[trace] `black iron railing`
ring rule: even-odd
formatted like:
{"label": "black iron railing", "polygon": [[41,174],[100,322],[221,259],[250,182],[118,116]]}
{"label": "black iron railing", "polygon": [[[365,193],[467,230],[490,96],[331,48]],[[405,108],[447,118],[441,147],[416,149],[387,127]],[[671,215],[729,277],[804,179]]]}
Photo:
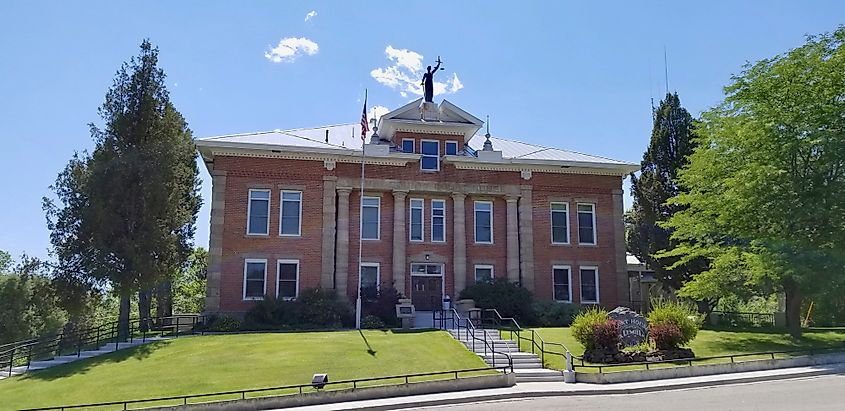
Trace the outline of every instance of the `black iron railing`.
{"label": "black iron railing", "polygon": [[[493,368],[500,368],[497,364],[497,357],[504,357],[507,361],[507,368],[513,372],[513,360],[510,354],[496,349],[496,341],[488,336],[487,329],[481,328],[477,328],[472,319],[461,317],[454,308],[449,310],[436,310],[432,312],[433,323],[435,327],[443,330],[450,329],[454,329],[459,339],[461,335],[465,336],[470,345],[472,351],[476,352],[476,344],[480,344],[479,348],[483,348],[483,352],[485,357],[489,355],[491,359],[491,364]],[[501,358],[499,362],[501,365]]]}
{"label": "black iron railing", "polygon": [[[274,396],[266,394],[275,391],[290,391],[286,394],[273,395],[278,396],[300,394],[321,391],[312,384],[282,386],[217,392],[142,399],[84,404],[68,405],[27,409],[21,411],[30,411],[65,410],[70,409],[116,407],[110,409],[117,409],[128,410],[130,405],[140,405],[154,403],[156,407],[167,406],[163,402],[169,402],[169,406],[187,405],[198,402],[205,404],[222,401],[243,400],[250,398]],[[381,386],[389,385],[410,384],[412,379],[427,377],[442,376],[453,377],[448,380],[459,379],[461,374],[475,373],[491,371],[490,367],[481,368],[465,369],[423,373],[388,376],[321,383],[324,387],[338,387],[335,389],[358,389],[373,386],[366,383],[385,381],[399,381],[398,383],[388,384],[381,384]],[[495,368],[504,373],[512,372],[512,368],[504,367]],[[215,397],[230,397],[224,398],[211,399]]]}
{"label": "black iron railing", "polygon": [[532,354],[539,354],[541,362],[545,368],[547,364],[545,360],[546,355],[559,356],[564,359],[566,366],[566,371],[574,371],[574,357],[570,350],[563,344],[554,342],[546,342],[534,329],[525,329],[520,326],[516,319],[509,317],[502,317],[500,313],[495,309],[483,309],[481,317],[482,326],[496,329],[500,332],[508,332],[511,340],[516,337],[517,346],[522,350],[523,346],[523,342],[530,346]]}
{"label": "black iron railing", "polygon": [[198,333],[197,326],[206,323],[206,317],[199,315],[176,315],[167,317],[136,319],[130,320],[127,329],[122,329],[117,321],[93,327],[65,332],[49,336],[6,344],[0,347],[0,374],[8,376],[28,369],[33,361],[47,360],[57,357],[72,355],[80,357],[84,351],[97,350],[106,345],[114,344],[114,350],[119,349],[121,344],[132,343],[139,340],[144,342],[151,337],[176,336]]}
{"label": "black iron railing", "polygon": [[690,366],[698,365],[708,362],[727,362],[729,359],[730,363],[744,362],[737,360],[742,358],[757,357],[767,357],[772,360],[776,359],[776,356],[790,356],[807,355],[811,356],[828,353],[845,353],[844,348],[831,347],[827,348],[804,349],[748,353],[718,356],[689,358],[690,359],[679,359],[630,363],[608,364],[593,364],[585,363],[582,357],[576,357],[580,363],[579,368],[590,369],[595,369],[600,374],[604,370],[611,369],[626,368],[622,371],[641,369],[649,370],[653,368],[660,368],[659,365]]}

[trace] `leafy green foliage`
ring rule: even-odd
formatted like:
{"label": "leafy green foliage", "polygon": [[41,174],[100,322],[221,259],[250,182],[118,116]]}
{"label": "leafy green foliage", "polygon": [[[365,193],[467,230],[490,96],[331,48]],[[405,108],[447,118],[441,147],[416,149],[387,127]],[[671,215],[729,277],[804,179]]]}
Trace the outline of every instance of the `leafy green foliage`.
{"label": "leafy green foliage", "polygon": [[365,315],[361,320],[361,329],[383,329],[388,328],[385,323],[380,317],[373,315]]}
{"label": "leafy green foliage", "polygon": [[344,302],[339,299],[334,291],[316,288],[302,290],[296,300],[277,299],[272,296],[267,296],[262,300],[255,303],[245,315],[243,328],[251,330],[284,329],[321,329],[350,327],[354,325],[354,319],[351,308]]}
{"label": "leafy green foliage", "polygon": [[657,324],[649,327],[649,338],[658,350],[666,350],[678,348],[682,343],[684,336],[680,329],[675,324]]}
{"label": "leafy green foliage", "polygon": [[475,301],[476,307],[487,309],[495,309],[504,317],[513,317],[519,322],[528,324],[533,322],[533,312],[532,308],[533,296],[530,291],[517,285],[503,278],[497,278],[492,281],[476,283],[465,288],[461,293],[459,299],[471,299]]}
{"label": "leafy green foliage", "polygon": [[[158,66],[158,50],[144,40],[139,54],[119,69],[99,111],[104,126],[89,126],[96,146],[91,154],[75,155],[52,187],[59,204],[45,198],[44,204],[54,250],[58,258],[56,276],[76,290],[106,285],[121,295],[120,318],[125,331],[129,316],[129,296],[136,291],[148,291],[165,281],[183,265],[191,252],[195,221],[200,205],[198,170],[195,159],[196,151],[187,123],[170,101],[165,85],[165,74]],[[146,298],[139,300],[139,316],[148,318],[151,305]]]}
{"label": "leafy green foliage", "polygon": [[173,309],[175,313],[201,313],[204,309],[205,303],[208,251],[201,247],[197,247],[188,258],[187,262],[183,269],[176,273],[172,281],[173,287],[172,293],[173,303]]}
{"label": "leafy green foliage", "polygon": [[605,325],[609,322],[608,313],[604,308],[594,306],[583,310],[575,316],[570,327],[572,335],[586,350],[598,349],[603,347],[596,338],[596,329]]}
{"label": "leafy green foliage", "polygon": [[377,316],[386,326],[393,327],[399,326],[399,322],[396,313],[396,305],[402,296],[394,287],[383,287],[379,289],[376,288],[362,289],[362,310],[365,315]]}
{"label": "leafy green foliage", "polygon": [[239,331],[241,327],[241,321],[236,318],[229,316],[224,315],[214,317],[209,320],[208,331],[217,332],[230,332]]}
{"label": "leafy green foliage", "polygon": [[690,114],[682,107],[678,95],[668,93],[654,113],[653,130],[648,148],[643,157],[639,176],[631,175],[633,207],[625,216],[628,250],[653,269],[658,280],[673,289],[677,290],[694,275],[706,268],[704,260],[693,260],[678,264],[679,257],[656,258],[656,254],[660,251],[674,248],[676,244],[671,239],[672,229],[660,225],[683,207],[677,204],[667,203],[667,200],[680,194],[682,190],[678,183],[678,171],[688,163],[687,157],[694,151],[695,143],[693,137],[694,123]]}
{"label": "leafy green foliage", "polygon": [[650,328],[657,326],[670,325],[677,327],[681,334],[681,338],[678,342],[679,345],[686,345],[695,338],[702,322],[701,315],[696,311],[694,307],[688,304],[666,300],[653,299],[651,303],[651,311],[647,314],[647,319]]}
{"label": "leafy green foliage", "polygon": [[572,324],[573,318],[581,311],[581,306],[577,304],[564,303],[542,300],[535,300],[532,304],[533,317],[534,321],[534,325],[542,327],[555,327],[568,326]]}
{"label": "leafy green foliage", "polygon": [[67,319],[67,313],[59,307],[56,291],[48,278],[44,275],[42,263],[38,260],[24,256],[21,261],[15,268],[11,268],[12,263],[11,259],[7,260],[5,269],[12,272],[0,273],[0,344],[24,340],[60,330]]}
{"label": "leafy green foliage", "polygon": [[845,283],[845,180],[845,43],[845,26],[832,33],[809,37],[804,45],[780,55],[747,65],[726,89],[725,102],[704,114],[696,130],[698,146],[689,158],[689,166],[680,173],[681,185],[688,189],[670,202],[684,209],[671,217],[666,226],[675,230],[672,238],[683,245],[663,256],[680,257],[680,264],[702,257],[712,261],[710,269],[693,280],[683,291],[690,296],[733,289],[738,285],[764,286],[773,284],[786,293],[788,327],[794,336],[800,336],[801,309],[804,297]]}

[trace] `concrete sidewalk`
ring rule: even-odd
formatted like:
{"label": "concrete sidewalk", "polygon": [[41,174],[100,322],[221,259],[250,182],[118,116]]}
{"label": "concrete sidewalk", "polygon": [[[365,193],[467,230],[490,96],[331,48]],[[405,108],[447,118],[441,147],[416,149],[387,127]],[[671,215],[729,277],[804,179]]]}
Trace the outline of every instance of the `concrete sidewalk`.
{"label": "concrete sidewalk", "polygon": [[589,395],[611,395],[628,394],[732,384],[806,377],[829,374],[845,374],[845,364],[826,365],[706,376],[614,384],[591,384],[583,383],[571,384],[556,382],[522,383],[509,388],[492,389],[401,397],[320,405],[292,408],[301,411],[362,409],[377,410],[389,410],[508,399],[519,398]]}

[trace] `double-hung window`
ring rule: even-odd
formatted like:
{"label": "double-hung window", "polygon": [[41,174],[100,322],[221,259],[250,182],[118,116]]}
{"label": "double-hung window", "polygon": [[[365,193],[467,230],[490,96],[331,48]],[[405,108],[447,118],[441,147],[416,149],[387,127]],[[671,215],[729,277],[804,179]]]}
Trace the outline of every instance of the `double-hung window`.
{"label": "double-hung window", "polygon": [[361,234],[361,239],[368,240],[378,240],[380,237],[380,197],[363,197],[362,203]]}
{"label": "double-hung window", "polygon": [[298,295],[299,264],[299,260],[278,260],[277,296],[277,298],[286,299],[295,299]]}
{"label": "double-hung window", "polygon": [[455,141],[447,141],[445,144],[445,154],[448,155],[457,155],[458,147],[458,143]]}
{"label": "double-hung window", "polygon": [[245,300],[262,300],[266,292],[266,282],[267,260],[263,259],[246,259],[244,266],[244,275],[243,298]]}
{"label": "double-hung window", "polygon": [[414,139],[403,139],[402,142],[402,151],[406,153],[414,153]]}
{"label": "double-hung window", "polygon": [[298,191],[281,191],[281,206],[280,211],[281,215],[280,222],[280,235],[285,236],[297,236],[301,235],[302,196],[302,192]]}
{"label": "double-hung window", "polygon": [[588,267],[582,266],[580,269],[580,279],[581,299],[581,303],[599,303],[599,286],[598,267]]}
{"label": "double-hung window", "polygon": [[247,234],[252,235],[269,235],[270,190],[260,189],[249,189],[247,220]]}
{"label": "double-hung window", "polygon": [[553,297],[555,301],[566,302],[571,302],[571,270],[569,266],[555,265],[553,268]]}
{"label": "double-hung window", "polygon": [[551,203],[551,226],[552,244],[569,244],[568,212],[568,203]]}
{"label": "double-hung window", "polygon": [[493,203],[489,201],[475,201],[474,206],[475,234],[475,243],[493,243],[493,228],[492,221]]}
{"label": "double-hung window", "polygon": [[379,279],[380,263],[367,263],[365,262],[360,265],[361,286],[362,290],[377,290],[379,285]]}
{"label": "double-hung window", "polygon": [[494,267],[491,265],[475,265],[474,270],[475,268],[475,283],[491,282],[494,277]]}
{"label": "double-hung window", "polygon": [[431,242],[445,242],[445,200],[432,200],[431,203],[432,214],[431,229]]}
{"label": "double-hung window", "polygon": [[421,140],[421,170],[428,171],[439,171],[440,152],[439,149],[439,141],[431,140]]}
{"label": "double-hung window", "polygon": [[410,241],[423,241],[424,235],[424,226],[423,222],[424,208],[424,199],[410,199],[410,216],[409,220],[410,224]]}
{"label": "double-hung window", "polygon": [[577,206],[578,234],[579,238],[579,244],[596,245],[595,215],[595,205],[587,203],[579,203]]}

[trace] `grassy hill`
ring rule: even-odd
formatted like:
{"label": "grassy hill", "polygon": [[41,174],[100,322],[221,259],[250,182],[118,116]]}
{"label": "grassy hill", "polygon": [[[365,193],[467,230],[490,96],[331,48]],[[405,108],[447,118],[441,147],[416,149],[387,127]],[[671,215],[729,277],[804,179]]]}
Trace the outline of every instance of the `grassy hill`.
{"label": "grassy hill", "polygon": [[0,410],[146,398],[309,383],[314,373],[328,373],[331,381],[437,371],[485,367],[484,362],[444,332],[436,331],[401,333],[378,331],[340,331],[326,332],[223,335],[189,337],[153,343],[0,381]]}

